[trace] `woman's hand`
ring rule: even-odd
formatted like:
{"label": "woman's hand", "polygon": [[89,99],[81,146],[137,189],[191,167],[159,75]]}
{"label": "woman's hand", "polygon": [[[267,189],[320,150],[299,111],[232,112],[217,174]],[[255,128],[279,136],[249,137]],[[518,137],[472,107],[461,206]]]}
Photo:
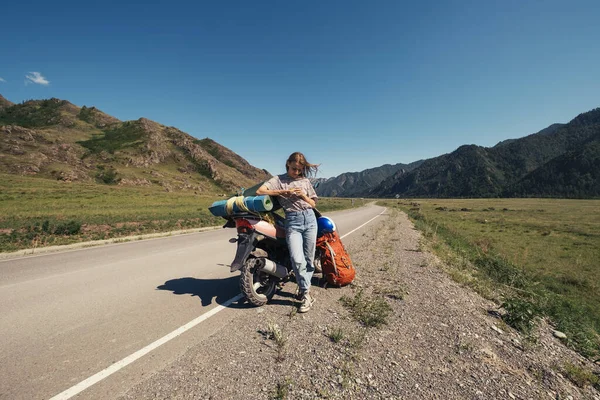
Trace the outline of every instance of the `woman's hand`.
{"label": "woman's hand", "polygon": [[306,194],[302,188],[296,187],[290,189],[274,190],[269,190],[263,185],[255,192],[259,195],[285,196],[283,197],[297,196],[307,201],[312,205],[312,200],[308,198]]}
{"label": "woman's hand", "polygon": [[313,199],[309,198],[302,188],[293,188],[289,190],[286,191],[291,195],[296,196],[302,199],[309,204],[312,208],[316,207],[316,203]]}
{"label": "woman's hand", "polygon": [[277,195],[286,196],[295,196],[302,197],[303,195],[304,194],[302,189],[300,188],[290,188],[292,189],[279,190],[277,191]]}

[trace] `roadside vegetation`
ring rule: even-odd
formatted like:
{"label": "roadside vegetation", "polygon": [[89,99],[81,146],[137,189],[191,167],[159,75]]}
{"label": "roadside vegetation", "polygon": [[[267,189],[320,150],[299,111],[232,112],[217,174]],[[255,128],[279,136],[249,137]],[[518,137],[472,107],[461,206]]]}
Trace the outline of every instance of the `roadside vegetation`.
{"label": "roadside vegetation", "polygon": [[345,307],[349,309],[354,318],[365,327],[379,327],[387,323],[387,319],[390,314],[392,309],[382,296],[365,296],[363,289],[359,289],[354,296],[355,297],[343,296],[339,299]]}
{"label": "roadside vegetation", "polygon": [[[158,187],[134,187],[76,182],[71,183],[33,177],[0,174],[0,252],[9,252],[24,249],[146,234],[224,225],[225,219],[211,215],[207,208],[215,201],[229,197],[222,194],[199,194],[192,191],[167,191]],[[319,200],[319,210],[323,212],[353,207],[350,199],[327,199]],[[363,205],[359,201],[355,206]]]}
{"label": "roadside vegetation", "polygon": [[518,199],[429,199],[425,200],[398,200],[380,201],[381,205],[402,209],[423,233],[428,247],[449,267],[448,272],[455,280],[473,288],[486,297],[495,300],[502,308],[504,322],[530,336],[538,318],[548,318],[556,329],[566,334],[566,343],[587,357],[595,359],[600,356],[600,269],[598,265],[600,258],[600,200]]}

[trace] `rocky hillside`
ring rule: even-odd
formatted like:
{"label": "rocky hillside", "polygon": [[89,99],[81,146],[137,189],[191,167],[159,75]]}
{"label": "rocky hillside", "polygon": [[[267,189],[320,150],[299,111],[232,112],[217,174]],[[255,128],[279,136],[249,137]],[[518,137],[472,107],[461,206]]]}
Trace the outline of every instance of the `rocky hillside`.
{"label": "rocky hillside", "polygon": [[0,110],[4,109],[5,108],[13,105],[13,103],[4,98],[1,94],[0,96]]}
{"label": "rocky hillside", "polygon": [[66,181],[93,181],[103,184],[161,186],[168,190],[193,190],[199,193],[218,193],[235,191],[241,187],[248,187],[271,176],[268,172],[254,167],[238,155],[209,138],[199,140],[173,127],[168,127],[145,118],[123,122],[93,107],[79,107],[67,101],[56,99],[27,101],[21,104],[13,104],[0,96],[0,173],[31,175]]}
{"label": "rocky hillside", "polygon": [[[582,197],[599,196],[600,189],[597,174],[593,169],[596,161],[600,155],[593,141],[600,133],[600,108],[578,115],[569,124],[555,124],[535,134],[519,139],[504,141],[491,148],[472,145],[460,146],[455,152],[424,161],[420,166],[405,174],[395,174],[382,181],[380,185],[372,190],[368,195],[378,197],[481,197],[516,196]],[[576,166],[576,171],[570,171],[576,159],[580,161]],[[577,159],[582,156],[586,159]]]}

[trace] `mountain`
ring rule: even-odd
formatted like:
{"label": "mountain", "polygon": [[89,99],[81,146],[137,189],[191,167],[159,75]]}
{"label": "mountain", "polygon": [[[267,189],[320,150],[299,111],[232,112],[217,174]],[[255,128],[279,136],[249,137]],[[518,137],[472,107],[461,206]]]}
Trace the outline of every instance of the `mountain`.
{"label": "mountain", "polygon": [[585,155],[591,162],[579,164],[577,176],[593,180],[595,175],[587,172],[586,168],[594,165],[596,148],[593,138],[600,133],[600,107],[579,115],[567,124],[554,124],[539,132],[522,138],[502,142],[491,148],[472,145],[461,146],[453,152],[426,161],[413,170],[405,174],[391,176],[384,180],[367,195],[378,197],[393,197],[397,195],[405,197],[493,197],[510,195],[533,196],[564,196],[569,193],[584,197],[596,196],[593,188],[597,186],[598,182],[582,187],[565,190],[566,182],[558,180],[552,183],[548,174],[556,174],[560,172],[565,177],[571,175],[560,168],[570,168],[577,155]]}
{"label": "mountain", "polygon": [[0,110],[11,106],[14,105],[14,104],[6,99],[1,95],[0,96]]}
{"label": "mountain", "polygon": [[503,194],[504,197],[544,197],[551,193],[553,197],[579,198],[586,197],[600,197],[600,134],[597,134],[578,148],[553,159],[539,168],[528,174],[517,183],[507,188]]}
{"label": "mountain", "polygon": [[[392,197],[398,194],[405,197],[419,196],[428,197],[462,197],[467,195],[475,197],[487,197],[499,187],[501,179],[495,171],[494,163],[486,154],[485,148],[473,145],[466,145],[458,148],[455,152],[424,161],[419,167],[408,173],[402,174],[396,174],[387,178],[371,191],[370,195],[378,197]],[[485,180],[485,185],[477,184],[481,180]]]}
{"label": "mountain", "polygon": [[[236,191],[242,187],[250,187],[272,176],[267,171],[254,167],[237,154],[209,138],[199,140],[180,130],[143,118],[133,121],[121,121],[93,107],[80,107],[61,99],[33,100],[15,104],[0,96],[0,173],[21,174],[66,181],[82,181],[135,186],[159,186],[167,190],[188,190],[210,194]],[[490,148],[474,145],[464,145],[451,153],[409,164],[386,165],[357,172],[345,173],[333,178],[318,180],[317,193],[321,196],[360,197],[487,197],[510,196],[567,197],[599,197],[600,121],[600,107],[579,115],[567,124],[554,124],[534,134],[518,139],[507,139]]]}
{"label": "mountain", "polygon": [[[537,133],[539,135],[550,135],[560,128],[566,124],[556,123],[555,123]],[[499,147],[505,145],[506,145],[515,141],[519,139],[508,139],[498,143],[495,147]]]}
{"label": "mountain", "polygon": [[420,165],[423,161],[417,161],[410,164],[397,164],[393,165],[387,164],[358,172],[348,172],[326,180],[320,181],[316,191],[319,196],[332,197],[358,197],[362,196],[378,185],[385,179],[393,174],[408,172]]}
{"label": "mountain", "polygon": [[270,174],[266,171],[255,167],[229,149],[208,138],[199,140],[173,127],[168,127],[145,118],[123,122],[93,107],[79,107],[61,99],[33,100],[18,104],[13,104],[0,96],[0,172],[30,175],[67,181],[95,181],[100,183],[139,186],[159,185],[168,190],[193,190],[197,192],[212,193],[231,192],[269,178]]}

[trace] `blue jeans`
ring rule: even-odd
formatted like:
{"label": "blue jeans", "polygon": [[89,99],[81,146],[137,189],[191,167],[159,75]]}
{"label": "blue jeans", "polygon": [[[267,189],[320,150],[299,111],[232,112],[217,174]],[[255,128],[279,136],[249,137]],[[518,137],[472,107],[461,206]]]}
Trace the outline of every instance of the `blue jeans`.
{"label": "blue jeans", "polygon": [[317,233],[317,222],[316,217],[312,209],[302,211],[286,212],[286,220],[285,224],[286,230],[286,237],[291,261],[298,285],[301,291],[305,292],[309,290],[311,285],[311,281],[314,271],[314,267],[313,263],[315,252]]}

